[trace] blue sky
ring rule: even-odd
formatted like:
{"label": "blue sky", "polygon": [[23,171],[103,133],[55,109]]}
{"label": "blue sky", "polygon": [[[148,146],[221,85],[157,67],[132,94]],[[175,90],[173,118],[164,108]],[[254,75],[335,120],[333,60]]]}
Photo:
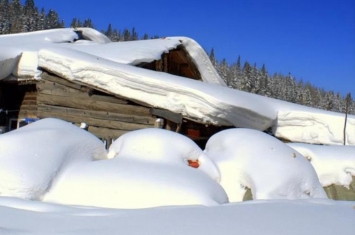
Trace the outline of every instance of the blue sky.
{"label": "blue sky", "polygon": [[46,11],[53,8],[68,25],[74,17],[81,19],[90,18],[97,29],[106,29],[110,22],[114,28],[121,29],[135,27],[140,37],[144,34],[163,36],[185,36],[193,38],[209,52],[213,46],[218,60],[226,58],[229,63],[234,63],[240,54],[242,61],[247,61],[260,67],[265,64],[270,74],[277,72],[287,75],[290,71],[292,76],[325,89],[340,92],[343,96],[350,91],[355,98],[355,0],[349,0],[336,1],[332,0],[207,0],[203,1],[185,0],[150,0],[128,0],[124,1],[116,0],[62,0],[58,1],[42,0],[34,0],[38,8],[44,7]]}

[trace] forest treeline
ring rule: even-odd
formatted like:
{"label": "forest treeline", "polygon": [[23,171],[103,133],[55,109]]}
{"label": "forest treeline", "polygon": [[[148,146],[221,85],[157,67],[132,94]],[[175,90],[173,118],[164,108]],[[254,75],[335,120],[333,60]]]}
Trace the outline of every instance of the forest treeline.
{"label": "forest treeline", "polygon": [[[342,96],[339,92],[327,91],[313,85],[308,82],[297,79],[290,74],[285,75],[278,73],[271,75],[269,74],[265,65],[259,67],[246,61],[241,61],[240,55],[236,61],[231,63],[223,59],[220,61],[216,60],[214,48],[208,54],[212,63],[220,75],[229,87],[240,90],[307,106],[338,112],[345,112],[348,103],[348,113],[355,114],[355,104],[349,92],[346,96]],[[55,10],[46,11],[43,7],[39,10],[35,5],[34,0],[25,0],[23,5],[20,0],[0,0],[0,34],[7,34],[42,30],[66,27],[66,23],[61,19]],[[109,23],[107,29],[98,29],[114,42],[121,41],[143,40],[159,37],[156,35],[151,36],[146,33],[140,37],[134,28],[130,29],[125,28],[121,30],[114,28]],[[85,27],[96,28],[91,19],[83,19],[73,18],[68,27]]]}

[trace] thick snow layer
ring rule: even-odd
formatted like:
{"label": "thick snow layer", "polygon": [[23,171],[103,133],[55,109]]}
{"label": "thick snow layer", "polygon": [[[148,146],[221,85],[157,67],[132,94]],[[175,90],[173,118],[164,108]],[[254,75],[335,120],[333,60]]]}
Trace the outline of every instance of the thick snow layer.
{"label": "thick snow layer", "polygon": [[200,72],[204,82],[211,83],[219,85],[226,86],[225,82],[221,79],[203,48],[194,40],[186,37],[166,37],[168,38],[122,42],[107,43],[104,45],[99,44],[97,45],[86,45],[80,46],[73,44],[62,44],[61,46],[80,51],[113,61],[124,64],[137,65],[144,62],[148,63],[157,60],[161,59],[161,55],[179,46],[183,46]]}
{"label": "thick snow layer", "polygon": [[110,43],[111,41],[108,37],[94,29],[85,27],[80,27],[73,29],[76,31],[80,31],[84,39],[94,42],[100,43],[101,44]]}
{"label": "thick snow layer", "polygon": [[63,204],[81,205],[112,208],[142,208],[173,205],[203,205],[212,206],[228,202],[227,195],[221,186],[216,182],[211,179],[203,172],[186,165],[184,167],[177,165],[144,161],[133,159],[129,159],[129,157],[119,157],[112,159],[92,162],[71,168],[61,176],[46,195],[43,200],[47,202],[53,202]]}
{"label": "thick snow layer", "polygon": [[248,129],[238,128],[240,129],[230,129],[222,131],[212,136],[207,142],[205,152],[218,166],[221,174],[221,184],[226,191],[231,202],[235,202],[242,201],[245,191],[245,187],[250,188],[254,199],[286,199],[309,198],[328,198],[318,180],[317,174],[310,163],[296,151],[275,138],[259,131]]}
{"label": "thick snow layer", "polygon": [[300,153],[309,160],[315,169],[318,175],[321,184],[325,187],[334,184],[338,185],[342,185],[348,187],[352,180],[352,176],[355,176],[355,146],[329,146],[315,145],[296,143],[289,143],[288,145],[293,148]]}
{"label": "thick snow layer", "polygon": [[[68,28],[64,29],[55,29],[35,32],[4,35],[0,35],[0,46],[13,46],[22,52],[27,51],[32,51],[50,47],[68,47],[72,49],[85,52],[93,55],[120,63],[136,65],[143,62],[151,62],[160,59],[162,54],[181,45],[184,46],[187,52],[201,73],[202,80],[209,83],[213,83],[224,86],[226,85],[217,72],[209,60],[208,56],[202,47],[192,39],[185,37],[171,37],[162,39],[144,40],[129,42],[120,42],[114,43],[102,33],[90,28]],[[93,43],[72,43],[79,38],[76,31],[80,31],[84,39],[88,40]],[[32,66],[37,66],[34,62]]]}
{"label": "thick snow layer", "polygon": [[[139,208],[172,205],[216,205],[229,202],[227,196],[223,188],[214,179],[220,178],[216,167],[192,141],[178,134],[159,133],[161,137],[169,137],[171,152],[168,151],[168,142],[150,142],[151,146],[155,148],[157,154],[160,149],[168,161],[156,162],[153,157],[151,162],[141,158],[143,148],[138,148],[136,152],[131,148],[130,156],[122,155],[127,148],[123,148],[118,157],[107,161],[107,153],[102,142],[90,133],[64,121],[49,118],[41,120],[19,129],[0,136],[0,195],[67,204],[95,206],[113,208]],[[184,158],[201,160],[201,169],[194,169],[184,162]],[[126,140],[123,145],[144,146],[138,142]],[[147,132],[154,134],[154,129]],[[141,138],[141,142],[148,139]],[[152,151],[150,156],[155,155]]]}
{"label": "thick snow layer", "polygon": [[69,123],[59,120],[50,118],[41,120],[19,129],[0,135],[0,196],[11,196],[23,198],[40,200],[51,186],[56,177],[62,173],[66,168],[82,162],[88,162],[97,159],[105,158],[107,153],[101,141],[91,134]]}
{"label": "thick snow layer", "polygon": [[[316,109],[243,92],[214,84],[209,84],[168,74],[156,72],[121,64],[82,52],[52,48],[39,51],[39,66],[67,79],[92,86],[102,90],[144,103],[148,106],[157,107],[182,114],[185,118],[218,125],[229,125],[263,130],[272,127],[276,136],[288,139],[292,141],[296,140],[304,142],[318,143],[339,144],[339,135],[333,138],[335,132],[331,131],[340,129],[342,114]],[[297,126],[304,132],[317,132],[320,126],[325,126],[321,129],[323,138],[311,138],[306,135],[300,137],[299,132],[288,131],[283,127],[288,124],[282,117],[282,112],[290,116],[304,114],[311,120],[317,117],[320,124],[313,122],[309,126],[301,125]],[[354,115],[349,115],[348,128],[348,144],[354,144],[355,132],[351,130],[355,127],[351,119],[355,119]]]}
{"label": "thick snow layer", "polygon": [[13,69],[12,74],[17,77],[24,78],[33,78],[38,79],[41,72],[38,68],[38,60],[37,51],[27,51],[23,52],[19,61],[16,67]]}
{"label": "thick snow layer", "polygon": [[65,206],[13,198],[0,197],[0,233],[12,235],[19,234],[34,235],[49,234],[84,235],[101,235],[128,234],[132,235],[153,234],[198,235],[220,234],[227,235],[242,234],[289,235],[332,235],[336,234],[353,235],[354,231],[355,212],[353,202],[343,202],[328,200],[303,200],[287,201],[283,200],[261,201],[254,201],[213,207],[193,206],[166,207],[135,210],[119,210]]}
{"label": "thick snow layer", "polygon": [[[325,144],[334,144],[343,145],[344,133],[345,115],[334,115],[322,113],[296,111],[286,112],[279,111],[278,113],[275,134],[279,138],[289,139],[294,142],[302,142],[318,144],[320,143]],[[346,139],[346,145],[355,145],[355,117],[352,115],[347,118]],[[289,138],[291,134],[293,138]]]}
{"label": "thick snow layer", "polygon": [[[56,48],[41,50],[39,53],[39,66],[66,79],[95,87],[113,94],[118,94],[129,99],[136,100],[149,106],[156,107],[169,110],[173,112],[180,113],[187,118],[220,125],[230,125],[241,126],[264,130],[272,125],[276,112],[268,107],[267,100],[248,93],[213,84],[209,84],[164,73],[157,72],[122,64],[116,63],[78,51],[60,49]],[[263,114],[255,112],[258,111]]]}
{"label": "thick snow layer", "polygon": [[11,47],[3,47],[1,44],[1,40],[0,42],[0,80],[5,78],[9,76],[13,71],[15,69],[18,62],[21,56],[21,51],[15,48]]}
{"label": "thick snow layer", "polygon": [[1,35],[0,38],[0,46],[17,46],[19,49],[30,48],[33,46],[39,47],[40,45],[44,46],[53,44],[73,42],[74,40],[78,39],[78,35],[75,32],[73,28],[64,28],[60,29],[53,29],[33,32],[13,34]]}
{"label": "thick snow layer", "polygon": [[188,165],[188,160],[198,161],[199,165],[198,169],[204,172],[217,182],[220,180],[220,174],[216,166],[197,145],[197,144],[187,137],[171,131],[154,128],[144,129],[130,132],[123,135],[113,142],[109,149],[108,158],[110,159],[114,157],[134,159],[144,161],[168,164],[185,167]]}
{"label": "thick snow layer", "polygon": [[[45,196],[44,201],[65,204],[81,205],[114,208],[142,208],[172,205],[192,205],[196,204],[209,205],[215,205],[229,202],[224,190],[215,180],[219,181],[219,172],[214,164],[193,141],[182,135],[166,130],[152,128],[130,132],[117,139],[110,147],[108,155],[109,160],[92,162],[71,169],[61,176],[53,186],[49,193]],[[201,166],[197,169],[188,166],[187,160],[198,160]]]}

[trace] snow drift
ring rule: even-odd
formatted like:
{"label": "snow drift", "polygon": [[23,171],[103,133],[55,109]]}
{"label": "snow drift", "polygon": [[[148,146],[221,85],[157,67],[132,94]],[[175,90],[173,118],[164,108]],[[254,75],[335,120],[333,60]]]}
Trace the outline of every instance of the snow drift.
{"label": "snow drift", "polygon": [[74,165],[99,159],[105,158],[107,153],[103,146],[102,142],[93,135],[69,123],[56,119],[47,118],[36,122],[29,125],[8,133],[0,135],[0,196],[11,196],[28,199],[41,200],[45,193],[49,190],[56,178],[66,170]]}
{"label": "snow drift", "polygon": [[320,182],[324,188],[333,184],[342,185],[348,188],[350,183],[352,182],[352,177],[355,176],[355,146],[327,146],[315,145],[296,143],[289,143],[288,145],[300,153],[311,162],[316,171],[320,181]]}
{"label": "snow drift", "polygon": [[204,172],[214,180],[218,182],[220,181],[220,174],[216,166],[197,145],[197,144],[187,137],[171,131],[154,128],[144,129],[130,132],[123,135],[113,142],[109,149],[108,158],[110,159],[114,157],[122,158],[135,159],[147,162],[153,162],[165,164],[171,164],[178,166],[186,167],[188,165],[188,161],[197,161],[199,165],[198,169]]}
{"label": "snow drift", "polygon": [[221,174],[221,184],[226,191],[231,202],[235,202],[242,201],[246,188],[250,188],[253,195],[253,199],[285,199],[308,198],[328,198],[318,180],[317,174],[310,163],[299,153],[273,137],[259,131],[247,129],[229,129],[220,132],[212,136],[207,142],[205,152],[218,166]]}

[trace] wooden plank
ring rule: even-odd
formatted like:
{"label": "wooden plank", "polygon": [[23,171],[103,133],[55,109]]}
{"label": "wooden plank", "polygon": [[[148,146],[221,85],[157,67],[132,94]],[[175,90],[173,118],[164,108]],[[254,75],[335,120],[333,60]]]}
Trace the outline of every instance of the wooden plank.
{"label": "wooden plank", "polygon": [[130,131],[119,130],[107,128],[97,127],[93,126],[89,126],[89,127],[88,131],[98,137],[98,138],[105,139],[108,137],[113,138],[111,139],[116,139],[122,135]]}
{"label": "wooden plank", "polygon": [[83,117],[88,117],[106,120],[119,121],[132,123],[143,124],[150,124],[154,125],[155,121],[155,119],[150,116],[143,116],[129,115],[117,113],[101,111],[97,111],[78,109],[64,107],[45,105],[39,105],[38,107],[38,111],[41,112],[45,112],[62,113]]}
{"label": "wooden plank", "polygon": [[89,94],[93,90],[87,87],[83,86],[79,89],[77,89],[70,87],[66,85],[61,84],[50,81],[43,80],[37,84],[37,90],[41,91],[42,90],[60,90],[65,91],[68,93],[76,93],[80,92],[82,93]]}
{"label": "wooden plank", "polygon": [[120,130],[136,130],[146,128],[150,128],[154,126],[150,124],[142,124],[128,123],[117,121],[105,120],[87,117],[83,117],[70,115],[69,114],[57,113],[41,111],[37,114],[39,118],[43,118],[50,117],[57,118],[65,120],[69,122],[78,123],[84,122],[90,126],[102,127]]}
{"label": "wooden plank", "polygon": [[23,110],[37,110],[38,105],[37,107],[37,105],[28,104],[24,104],[20,106],[20,109]]}
{"label": "wooden plank", "polygon": [[76,91],[78,90],[69,89],[63,90],[65,89],[55,89],[57,88],[51,89],[50,88],[50,87],[43,88],[42,86],[42,89],[38,92],[41,94],[53,95],[58,96],[66,96],[79,97],[85,99],[99,101],[112,103],[121,104],[127,104],[128,102],[129,101],[125,100],[112,96],[95,95],[91,95],[87,93]]}
{"label": "wooden plank", "polygon": [[26,105],[32,105],[36,106],[37,105],[37,101],[35,100],[23,100],[21,104],[21,106]]}
{"label": "wooden plank", "polygon": [[150,111],[151,114],[155,116],[161,117],[174,122],[178,124],[182,123],[183,118],[181,114],[177,114],[167,110],[159,109],[155,108],[151,108]]}
{"label": "wooden plank", "polygon": [[22,119],[20,118],[32,117],[30,118],[34,117],[37,117],[37,111],[35,110],[21,110],[20,112],[19,110],[18,117],[18,118]]}
{"label": "wooden plank", "polygon": [[65,86],[70,87],[74,89],[80,90],[82,87],[81,85],[71,82],[63,78],[58,77],[54,75],[50,75],[46,72],[41,74],[41,78],[45,80],[50,81],[54,83],[57,83]]}
{"label": "wooden plank", "polygon": [[67,97],[55,96],[43,94],[39,94],[37,101],[37,105],[44,104],[57,106],[61,106],[80,109],[87,109],[95,111],[108,111],[116,113],[127,114],[138,115],[142,115],[146,116],[150,115],[149,108],[135,105],[116,104],[105,102],[78,98],[74,97]]}

